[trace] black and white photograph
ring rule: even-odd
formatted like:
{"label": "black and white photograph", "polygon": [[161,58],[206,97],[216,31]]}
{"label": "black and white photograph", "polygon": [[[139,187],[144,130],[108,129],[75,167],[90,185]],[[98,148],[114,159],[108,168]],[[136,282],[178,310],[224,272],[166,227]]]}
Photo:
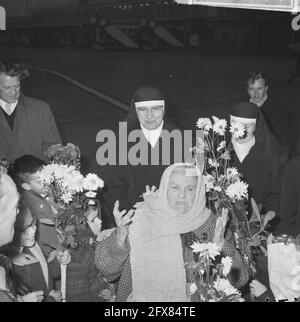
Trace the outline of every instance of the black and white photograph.
{"label": "black and white photograph", "polygon": [[198,317],[203,302],[300,302],[300,0],[0,0],[0,302],[103,302],[99,316],[128,318],[177,317]]}

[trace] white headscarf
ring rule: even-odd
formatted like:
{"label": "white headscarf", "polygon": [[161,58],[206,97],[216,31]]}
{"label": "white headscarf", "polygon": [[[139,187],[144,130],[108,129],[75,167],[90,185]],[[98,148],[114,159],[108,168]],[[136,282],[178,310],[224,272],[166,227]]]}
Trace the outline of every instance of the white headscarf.
{"label": "white headscarf", "polygon": [[[205,185],[202,175],[197,167],[180,163],[169,166],[163,174],[158,193],[145,201],[142,206],[137,209],[131,226],[129,232],[129,237],[131,249],[130,254],[130,258],[132,274],[132,294],[129,300],[134,301],[187,301],[186,284],[186,275],[184,266],[182,245],[180,235],[197,229],[205,223],[211,214],[210,210],[206,208]],[[171,173],[177,168],[190,166],[186,171],[191,171],[193,176],[197,175],[198,179],[196,194],[194,203],[192,207],[186,214],[182,214],[172,209],[168,203],[167,195]]]}

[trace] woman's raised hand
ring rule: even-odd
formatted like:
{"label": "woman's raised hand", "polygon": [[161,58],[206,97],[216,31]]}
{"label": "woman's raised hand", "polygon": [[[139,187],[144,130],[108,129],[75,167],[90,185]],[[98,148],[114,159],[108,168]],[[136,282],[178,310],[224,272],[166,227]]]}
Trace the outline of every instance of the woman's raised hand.
{"label": "woman's raised hand", "polygon": [[116,201],[114,206],[113,215],[114,213],[115,222],[117,226],[117,231],[116,235],[117,241],[120,247],[124,247],[126,238],[127,238],[128,234],[128,227],[131,223],[132,221],[131,220],[134,214],[134,210],[132,209],[128,211],[124,210],[120,211],[119,208],[119,201]]}

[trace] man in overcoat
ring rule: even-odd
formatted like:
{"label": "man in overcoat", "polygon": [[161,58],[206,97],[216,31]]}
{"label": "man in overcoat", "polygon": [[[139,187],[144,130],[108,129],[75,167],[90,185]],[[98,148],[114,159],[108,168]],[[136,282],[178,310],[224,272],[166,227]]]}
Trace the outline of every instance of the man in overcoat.
{"label": "man in overcoat", "polygon": [[46,102],[30,97],[24,96],[21,90],[21,81],[29,75],[28,69],[22,65],[13,63],[0,62],[0,146],[0,154],[11,162],[17,158],[25,154],[29,154],[41,158],[43,157],[43,153],[50,145],[61,143],[61,140],[52,111]]}

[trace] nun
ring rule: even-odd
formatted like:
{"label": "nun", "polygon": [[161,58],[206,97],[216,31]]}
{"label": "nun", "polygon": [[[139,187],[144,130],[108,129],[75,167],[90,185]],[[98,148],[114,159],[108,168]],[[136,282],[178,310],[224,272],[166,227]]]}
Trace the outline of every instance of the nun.
{"label": "nun", "polygon": [[249,185],[249,197],[254,199],[257,204],[261,204],[263,212],[273,211],[278,214],[280,191],[280,185],[283,168],[288,158],[288,151],[278,143],[270,131],[260,110],[253,102],[240,102],[233,107],[230,114],[230,125],[234,127],[240,124],[244,127],[244,135],[241,137],[232,136],[232,144],[234,152],[232,158],[232,166],[236,167],[242,175],[244,179]]}
{"label": "nun", "polygon": [[[167,119],[167,109],[165,96],[160,89],[153,87],[140,87],[133,95],[130,108],[126,118],[127,126],[127,133],[123,133],[129,138],[132,133],[140,133],[139,146],[140,152],[135,155],[139,155],[141,162],[133,162],[131,152],[136,143],[128,142],[126,152],[126,164],[108,165],[103,168],[103,177],[106,184],[103,197],[104,204],[108,225],[104,223],[107,229],[115,225],[109,219],[113,220],[113,210],[114,204],[118,199],[120,203],[120,209],[131,209],[137,202],[141,201],[142,193],[146,191],[146,186],[152,187],[153,186],[158,187],[163,172],[169,165],[183,160],[177,158],[179,151],[179,157],[183,155],[183,146],[175,143],[175,140],[167,139],[169,143],[167,147],[164,145],[165,139],[164,135],[167,133],[166,137],[171,133],[182,133],[180,129],[171,121]],[[120,133],[116,141],[120,141],[123,139]],[[142,158],[140,155],[146,151],[146,158]],[[153,156],[156,156],[156,161],[153,163]],[[117,157],[117,162],[121,159]],[[193,143],[191,142],[191,148]]]}

